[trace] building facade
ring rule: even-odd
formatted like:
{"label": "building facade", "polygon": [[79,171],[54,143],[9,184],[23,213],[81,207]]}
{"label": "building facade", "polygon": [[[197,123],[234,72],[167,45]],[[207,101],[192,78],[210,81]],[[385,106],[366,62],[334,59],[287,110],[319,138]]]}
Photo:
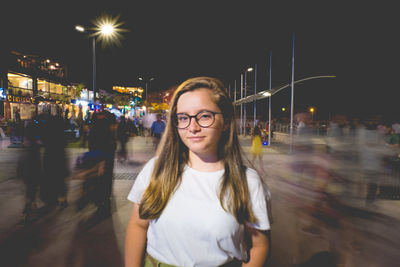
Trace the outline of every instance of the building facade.
{"label": "building facade", "polygon": [[60,62],[56,60],[44,57],[13,51],[11,51],[1,59],[0,78],[0,115],[3,120],[14,120],[18,111],[22,120],[30,119],[36,114],[44,112],[48,112],[52,114],[56,114],[58,107],[62,110],[73,107],[71,102],[75,97],[75,85],[69,83],[67,75],[67,68]]}

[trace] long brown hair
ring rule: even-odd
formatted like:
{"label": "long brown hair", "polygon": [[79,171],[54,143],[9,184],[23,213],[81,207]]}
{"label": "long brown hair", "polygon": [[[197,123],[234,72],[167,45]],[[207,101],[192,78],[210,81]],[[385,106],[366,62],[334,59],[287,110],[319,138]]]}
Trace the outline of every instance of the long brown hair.
{"label": "long brown hair", "polygon": [[182,94],[202,88],[212,90],[213,100],[223,113],[224,123],[230,127],[222,133],[218,146],[218,157],[223,161],[224,167],[224,176],[221,182],[219,197],[222,207],[233,215],[239,223],[250,222],[255,222],[256,220],[251,208],[249,191],[246,176],[246,168],[243,162],[242,156],[236,129],[235,113],[233,104],[226,91],[222,82],[216,78],[206,77],[195,77],[187,80],[180,85],[174,93],[173,97],[170,104],[170,115],[167,121],[166,128],[157,150],[155,163],[150,182],[142,197],[140,205],[139,214],[142,219],[155,219],[159,217],[166,206],[170,197],[180,184],[184,168],[188,161],[188,149],[183,143],[180,138],[175,124],[177,109],[177,103],[179,98]]}

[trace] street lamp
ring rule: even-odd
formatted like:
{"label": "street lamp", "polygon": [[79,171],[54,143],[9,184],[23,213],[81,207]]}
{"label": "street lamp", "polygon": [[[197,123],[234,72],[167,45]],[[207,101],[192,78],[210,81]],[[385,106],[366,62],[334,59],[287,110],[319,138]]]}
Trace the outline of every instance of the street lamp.
{"label": "street lamp", "polygon": [[[247,95],[247,74],[248,72],[252,72],[254,68],[250,67],[246,69],[244,75],[244,82],[245,92],[244,96],[246,99]],[[247,111],[247,106],[245,102],[244,109],[244,135],[246,136],[247,132],[246,134],[246,127],[247,113],[246,115]]]}
{"label": "street lamp", "polygon": [[76,30],[83,33],[87,32],[92,39],[92,71],[93,75],[92,80],[93,100],[93,104],[96,105],[96,44],[95,46],[97,36],[103,45],[109,42],[115,42],[119,44],[118,38],[120,37],[119,31],[124,31],[126,30],[116,28],[122,23],[117,23],[118,17],[116,18],[107,17],[103,17],[98,19],[94,23],[96,27],[93,29],[88,29],[83,26],[79,25],[74,26]]}
{"label": "street lamp", "polygon": [[141,77],[138,78],[138,79],[143,82],[145,83],[145,91],[146,97],[145,101],[146,111],[147,112],[148,96],[148,85],[151,81],[155,79],[155,77],[152,77],[147,80]]}
{"label": "street lamp", "polygon": [[315,108],[313,107],[312,107],[308,110],[311,112],[312,116],[312,122],[314,122],[313,116],[314,117]]}

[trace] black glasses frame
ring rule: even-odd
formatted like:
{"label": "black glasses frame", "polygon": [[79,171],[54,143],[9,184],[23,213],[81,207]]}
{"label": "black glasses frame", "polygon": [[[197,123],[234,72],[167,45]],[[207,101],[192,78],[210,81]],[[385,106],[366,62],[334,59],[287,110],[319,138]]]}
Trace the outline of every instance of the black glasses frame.
{"label": "black glasses frame", "polygon": [[[199,112],[195,115],[192,115],[192,116],[186,113],[177,113],[175,116],[175,126],[179,129],[185,129],[189,127],[191,123],[192,119],[193,118],[194,118],[197,124],[202,128],[207,128],[213,125],[215,121],[215,115],[218,114],[224,114],[221,112],[215,112],[207,110],[203,110]],[[199,124],[199,119],[196,117],[200,114],[205,112],[208,112],[212,114],[213,114],[213,120],[211,124],[207,126],[203,126]],[[178,115],[185,115],[189,117],[189,121],[187,126],[182,128],[178,127],[178,118],[177,120]]]}

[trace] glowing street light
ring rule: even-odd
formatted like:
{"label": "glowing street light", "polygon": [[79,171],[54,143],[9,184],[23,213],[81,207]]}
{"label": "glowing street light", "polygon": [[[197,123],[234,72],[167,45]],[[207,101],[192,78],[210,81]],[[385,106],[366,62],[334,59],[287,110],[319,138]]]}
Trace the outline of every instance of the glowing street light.
{"label": "glowing street light", "polygon": [[101,33],[104,35],[111,35],[114,31],[114,26],[110,24],[105,24],[101,26]]}
{"label": "glowing street light", "polygon": [[120,45],[119,39],[123,36],[118,32],[127,31],[126,29],[121,29],[117,27],[124,23],[118,23],[119,17],[113,18],[109,16],[103,16],[93,21],[93,24],[97,27],[88,29],[87,30],[84,26],[78,25],[75,26],[75,30],[83,33],[87,31],[92,39],[92,57],[93,79],[92,83],[93,95],[93,103],[95,106],[96,100],[96,48],[95,50],[96,37],[101,42],[103,47],[108,44],[114,43]]}
{"label": "glowing street light", "polygon": [[80,32],[85,32],[85,28],[83,26],[77,25],[76,24],[75,29]]}

